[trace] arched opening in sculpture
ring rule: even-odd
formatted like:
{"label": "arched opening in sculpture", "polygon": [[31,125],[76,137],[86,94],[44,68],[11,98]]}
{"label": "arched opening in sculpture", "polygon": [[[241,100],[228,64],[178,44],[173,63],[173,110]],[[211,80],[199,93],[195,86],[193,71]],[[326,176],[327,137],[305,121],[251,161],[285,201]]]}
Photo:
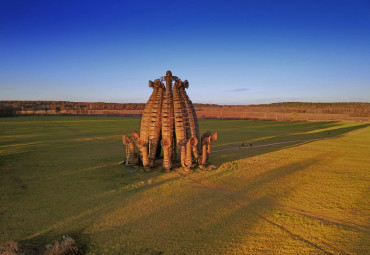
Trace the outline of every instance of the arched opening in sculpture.
{"label": "arched opening in sculpture", "polygon": [[[126,164],[142,164],[146,169],[155,166],[158,161],[162,161],[163,168],[168,172],[175,162],[180,162],[181,166],[188,170],[194,165],[199,165],[201,168],[205,166],[210,155],[212,142],[217,140],[217,133],[212,134],[209,130],[200,137],[198,121],[194,107],[185,90],[190,86],[187,80],[183,81],[177,77],[172,75],[171,71],[167,71],[165,76],[149,82],[149,87],[153,88],[153,92],[145,106],[141,122],[140,133],[133,132],[131,137],[125,134],[122,135],[122,140],[126,147]],[[160,156],[162,148],[163,154],[163,161]],[[135,151],[138,147],[138,152]]]}

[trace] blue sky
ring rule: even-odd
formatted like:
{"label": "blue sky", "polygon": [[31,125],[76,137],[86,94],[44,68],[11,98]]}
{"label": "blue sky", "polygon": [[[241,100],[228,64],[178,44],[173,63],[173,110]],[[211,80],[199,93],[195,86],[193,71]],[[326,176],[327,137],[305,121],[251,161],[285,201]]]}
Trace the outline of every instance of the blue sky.
{"label": "blue sky", "polygon": [[370,0],[354,1],[328,0],[314,1],[263,1],[84,1],[0,0],[0,100],[49,100],[127,102],[146,102],[151,92],[147,82],[165,74],[166,70],[172,70],[173,74],[190,82],[188,93],[193,102],[200,103],[233,104],[247,104],[292,101],[321,102],[350,101],[370,102]]}

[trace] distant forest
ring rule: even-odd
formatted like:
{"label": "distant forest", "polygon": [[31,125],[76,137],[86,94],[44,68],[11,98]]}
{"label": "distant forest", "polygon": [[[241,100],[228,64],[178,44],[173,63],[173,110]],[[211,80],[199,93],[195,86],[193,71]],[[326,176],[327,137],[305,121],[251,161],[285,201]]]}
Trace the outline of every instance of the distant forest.
{"label": "distant forest", "polygon": [[26,112],[30,113],[35,112],[39,113],[44,110],[45,114],[50,114],[50,112],[56,113],[56,114],[64,112],[73,112],[77,114],[88,114],[88,110],[143,110],[146,104],[138,103],[128,103],[124,104],[120,103],[86,102],[80,102],[58,101],[0,101],[0,117],[10,116],[14,116]]}
{"label": "distant forest", "polygon": [[[146,104],[141,103],[115,103],[93,102],[80,102],[58,101],[0,101],[0,117],[6,117],[27,114],[59,114],[82,115],[104,114],[105,115],[115,114],[119,115],[122,113],[128,114],[132,113],[141,114]],[[292,113],[297,114],[301,113],[324,114],[345,114],[354,117],[370,117],[370,103],[347,102],[345,103],[318,103],[296,102],[284,102],[279,103],[252,105],[227,105],[205,104],[193,104],[198,112],[203,113],[199,117],[208,117],[207,112],[211,112],[214,114],[220,113],[220,118],[226,117],[223,113],[232,111],[245,113],[250,112],[263,112]]]}

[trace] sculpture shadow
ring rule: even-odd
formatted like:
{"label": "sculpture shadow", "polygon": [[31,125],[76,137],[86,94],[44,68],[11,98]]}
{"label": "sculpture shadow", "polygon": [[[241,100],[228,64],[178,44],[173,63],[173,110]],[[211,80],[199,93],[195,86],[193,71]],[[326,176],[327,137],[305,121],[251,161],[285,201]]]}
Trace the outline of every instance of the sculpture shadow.
{"label": "sculpture shadow", "polygon": [[[251,141],[252,144],[246,142],[227,146],[221,146],[211,154],[209,164],[214,164],[218,166],[223,163],[231,161],[255,156],[291,147],[298,146],[302,144],[309,143],[320,140],[329,139],[333,139],[341,137],[349,133],[350,132],[368,127],[370,124],[360,124],[355,126],[339,128],[336,128],[336,126],[333,122],[332,124],[318,125],[312,125],[306,132],[310,133],[299,133],[283,134],[277,135],[272,138],[263,139],[262,141]],[[331,128],[323,131],[313,132],[317,129],[324,129]],[[345,146],[355,146],[354,144],[344,145]]]}

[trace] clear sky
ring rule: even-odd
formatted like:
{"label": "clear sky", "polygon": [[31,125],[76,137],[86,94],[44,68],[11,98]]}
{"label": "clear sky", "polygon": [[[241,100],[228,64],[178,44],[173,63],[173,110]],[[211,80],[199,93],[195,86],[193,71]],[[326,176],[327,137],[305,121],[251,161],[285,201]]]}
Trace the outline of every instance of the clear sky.
{"label": "clear sky", "polygon": [[152,90],[147,86],[148,81],[163,76],[168,69],[181,78],[189,80],[188,94],[194,103],[234,104],[245,104],[290,101],[322,102],[351,101],[370,102],[370,0],[319,0],[302,0],[206,1],[136,1],[24,0],[0,0],[0,100],[49,100],[127,102],[146,102]]}

